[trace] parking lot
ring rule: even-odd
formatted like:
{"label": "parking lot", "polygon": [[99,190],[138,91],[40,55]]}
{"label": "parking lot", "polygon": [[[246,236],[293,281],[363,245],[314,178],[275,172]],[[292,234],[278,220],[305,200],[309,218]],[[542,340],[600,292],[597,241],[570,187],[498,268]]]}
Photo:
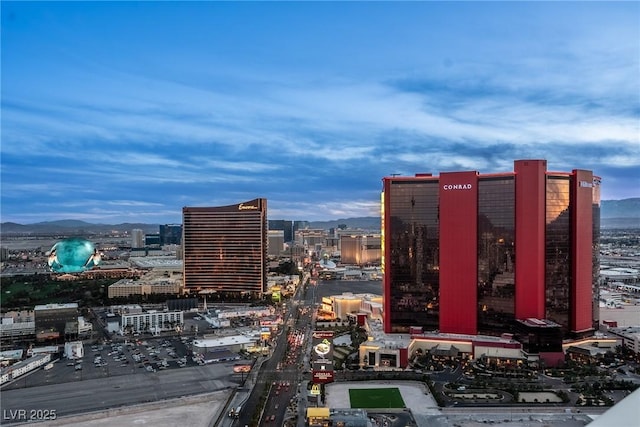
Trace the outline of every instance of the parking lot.
{"label": "parking lot", "polygon": [[45,370],[39,369],[18,379],[11,384],[4,386],[4,390],[49,384],[69,382],[123,375],[142,374],[168,369],[178,369],[199,364],[191,356],[190,350],[192,338],[182,337],[162,337],[142,338],[138,337],[120,342],[116,342],[101,344],[84,344],[84,358],[76,360],[62,358],[54,362],[52,369]]}

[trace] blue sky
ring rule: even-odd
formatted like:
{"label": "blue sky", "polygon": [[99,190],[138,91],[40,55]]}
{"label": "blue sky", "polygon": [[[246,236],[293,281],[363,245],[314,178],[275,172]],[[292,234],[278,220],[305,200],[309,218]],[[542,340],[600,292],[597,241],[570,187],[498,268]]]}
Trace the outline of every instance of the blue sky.
{"label": "blue sky", "polygon": [[1,220],[23,223],[70,218],[102,223],[138,222],[159,223],[181,222],[181,207],[230,205],[258,197],[267,197],[270,219],[322,220],[378,214],[382,176],[472,169],[484,173],[512,171],[514,159],[547,158],[550,170],[590,169],[603,178],[602,199],[640,197],[640,3],[636,2],[399,2],[89,2],[1,2],[2,77]]}

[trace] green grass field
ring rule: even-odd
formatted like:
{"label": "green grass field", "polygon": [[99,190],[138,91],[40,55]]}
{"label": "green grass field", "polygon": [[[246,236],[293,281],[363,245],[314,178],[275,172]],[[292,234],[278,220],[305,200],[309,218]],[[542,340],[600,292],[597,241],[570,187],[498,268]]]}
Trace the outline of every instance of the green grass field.
{"label": "green grass field", "polygon": [[349,389],[349,393],[351,408],[405,408],[405,404],[398,388],[373,388],[371,389]]}

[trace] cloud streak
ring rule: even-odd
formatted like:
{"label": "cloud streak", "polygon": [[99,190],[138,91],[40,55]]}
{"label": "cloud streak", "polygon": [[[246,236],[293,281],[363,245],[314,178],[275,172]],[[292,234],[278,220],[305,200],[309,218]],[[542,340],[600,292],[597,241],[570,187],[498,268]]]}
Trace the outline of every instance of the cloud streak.
{"label": "cloud streak", "polygon": [[[124,4],[67,5],[68,16],[44,4],[35,8],[3,3],[2,184],[2,218],[18,222],[64,215],[78,219],[127,218],[136,213],[153,221],[179,222],[182,205],[230,204],[257,197],[269,198],[269,214],[294,219],[318,219],[377,214],[381,178],[394,172],[409,175],[424,171],[475,170],[485,173],[509,171],[517,158],[546,158],[552,170],[590,169],[603,176],[603,198],[637,197],[640,186],[640,86],[637,41],[640,37],[636,4],[580,4],[580,15],[564,4],[555,5],[469,4],[378,4],[374,6],[330,4],[227,5],[224,12],[209,4],[191,4],[177,10],[166,4],[143,4],[137,12]],[[244,22],[246,33],[232,35],[204,22],[234,22],[240,16],[247,19],[258,10],[273,23],[283,19],[282,8],[304,25],[304,32],[296,25],[265,28],[262,20]],[[138,20],[136,13],[152,15],[167,33],[142,25],[124,35],[119,30]],[[170,18],[178,12],[203,39],[192,39]],[[320,25],[309,17],[335,17]],[[628,182],[629,186],[607,186],[607,182]],[[382,34],[378,28],[394,28],[398,31]],[[341,39],[332,36],[338,29],[346,31]]]}

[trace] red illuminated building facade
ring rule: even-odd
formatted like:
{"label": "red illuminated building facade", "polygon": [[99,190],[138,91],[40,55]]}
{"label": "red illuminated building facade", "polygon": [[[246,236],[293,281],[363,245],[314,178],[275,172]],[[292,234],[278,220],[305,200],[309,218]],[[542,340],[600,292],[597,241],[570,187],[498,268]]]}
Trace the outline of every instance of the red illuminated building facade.
{"label": "red illuminated building facade", "polygon": [[445,333],[493,335],[512,331],[525,319],[547,319],[559,325],[563,336],[580,336],[591,332],[595,321],[594,299],[597,283],[600,197],[600,181],[591,171],[549,172],[545,160],[516,160],[513,173],[481,174],[474,171],[444,172],[437,176],[418,174],[412,177],[383,177],[382,212],[382,246],[384,273],[384,330],[388,333],[407,333],[413,325]]}

